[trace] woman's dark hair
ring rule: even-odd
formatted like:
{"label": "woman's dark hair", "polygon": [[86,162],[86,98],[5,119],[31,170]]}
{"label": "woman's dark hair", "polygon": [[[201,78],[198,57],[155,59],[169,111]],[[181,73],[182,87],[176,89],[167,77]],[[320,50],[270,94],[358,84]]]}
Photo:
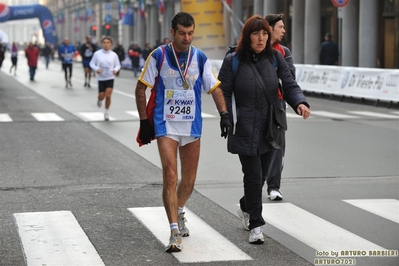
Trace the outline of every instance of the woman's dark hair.
{"label": "woman's dark hair", "polygon": [[189,27],[193,25],[195,26],[194,18],[193,18],[191,14],[184,12],[179,12],[172,18],[171,25],[172,28],[175,32],[178,28],[178,24],[182,25],[184,27]]}
{"label": "woman's dark hair", "polygon": [[245,23],[242,29],[241,36],[238,43],[237,47],[235,51],[240,60],[241,61],[245,61],[252,58],[254,52],[251,47],[251,39],[250,37],[253,32],[258,31],[263,31],[261,30],[267,31],[269,37],[266,43],[266,47],[264,52],[269,59],[271,59],[273,51],[271,44],[271,37],[270,39],[271,34],[268,22],[265,18],[259,15],[254,15],[248,19]]}

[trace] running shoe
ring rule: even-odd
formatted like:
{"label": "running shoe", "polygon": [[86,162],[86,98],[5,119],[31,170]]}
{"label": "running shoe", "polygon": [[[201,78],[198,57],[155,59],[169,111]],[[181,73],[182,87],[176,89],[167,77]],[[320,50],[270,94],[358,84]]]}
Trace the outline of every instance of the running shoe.
{"label": "running shoe", "polygon": [[182,242],[182,237],[180,233],[176,230],[172,230],[171,233],[170,240],[169,238],[169,243],[166,247],[165,251],[168,252],[179,252],[181,251],[183,247]]}
{"label": "running shoe", "polygon": [[282,200],[283,198],[283,197],[280,191],[276,190],[271,190],[269,196],[270,194],[270,200]]}
{"label": "running shoe", "polygon": [[97,106],[100,108],[102,105],[102,101],[97,100],[99,101],[97,101]]}
{"label": "running shoe", "polygon": [[237,211],[238,216],[242,219],[242,225],[245,230],[249,231],[249,227],[250,215],[246,212],[242,211],[240,207],[239,207]]}
{"label": "running shoe", "polygon": [[252,229],[251,228],[249,239],[249,243],[254,244],[263,244],[264,242],[263,230],[261,226],[257,227],[256,227]]}
{"label": "running shoe", "polygon": [[84,85],[85,88],[87,86],[87,82],[85,82]]}
{"label": "running shoe", "polygon": [[109,115],[106,113],[104,113],[104,119],[105,121],[109,121]]}
{"label": "running shoe", "polygon": [[181,213],[178,217],[178,225],[180,232],[181,236],[184,237],[188,237],[189,235],[189,230],[186,226],[185,224],[187,221],[185,217],[185,213]]}
{"label": "running shoe", "polygon": [[90,88],[90,83],[87,83],[87,87]]}
{"label": "running shoe", "polygon": [[70,87],[72,87],[72,84],[70,80],[68,82]]}

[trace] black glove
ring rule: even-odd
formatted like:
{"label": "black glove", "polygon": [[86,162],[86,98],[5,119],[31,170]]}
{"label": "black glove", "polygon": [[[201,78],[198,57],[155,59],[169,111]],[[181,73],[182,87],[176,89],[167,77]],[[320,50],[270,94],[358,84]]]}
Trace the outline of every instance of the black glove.
{"label": "black glove", "polygon": [[150,124],[148,119],[143,119],[145,120],[140,120],[140,130],[139,137],[141,140],[143,144],[149,144],[151,141],[152,136],[153,138],[153,130],[151,124]]}
{"label": "black glove", "polygon": [[221,137],[227,138],[227,137],[230,132],[232,128],[232,126],[230,122],[228,113],[227,112],[223,112],[220,114],[221,118],[220,123],[221,133]]}

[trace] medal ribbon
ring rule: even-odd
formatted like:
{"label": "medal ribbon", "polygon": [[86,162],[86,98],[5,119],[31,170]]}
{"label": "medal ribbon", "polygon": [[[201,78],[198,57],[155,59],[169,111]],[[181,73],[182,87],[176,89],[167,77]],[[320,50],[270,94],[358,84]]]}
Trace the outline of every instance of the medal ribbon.
{"label": "medal ribbon", "polygon": [[174,43],[172,42],[171,44],[174,57],[176,61],[180,76],[183,81],[183,83],[186,83],[186,81],[185,77],[188,71],[189,64],[191,63],[190,61],[192,50],[190,44],[188,51],[188,55],[186,63],[186,66],[183,74],[182,72],[178,58],[174,48]]}

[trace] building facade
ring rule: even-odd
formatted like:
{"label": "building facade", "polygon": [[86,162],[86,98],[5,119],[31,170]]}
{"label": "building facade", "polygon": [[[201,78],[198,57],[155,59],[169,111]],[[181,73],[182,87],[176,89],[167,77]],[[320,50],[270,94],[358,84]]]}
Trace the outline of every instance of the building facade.
{"label": "building facade", "polygon": [[[283,13],[287,32],[283,43],[291,48],[295,63],[306,64],[319,64],[319,51],[320,45],[326,32],[332,33],[333,39],[340,46],[340,65],[347,66],[382,68],[399,68],[399,0],[350,0],[347,6],[340,8],[335,7],[331,0],[221,0],[224,8],[224,23],[226,47],[236,42],[240,33],[243,21],[253,14]],[[75,43],[84,41],[86,35],[94,35],[94,40],[98,41],[103,35],[110,35],[126,47],[133,42],[138,43],[142,48],[147,41],[153,46],[160,42],[165,37],[169,37],[170,22],[174,14],[182,9],[182,1],[170,0],[148,0],[144,1],[134,0],[41,0],[40,3],[47,6],[53,13],[59,38],[69,37]],[[129,24],[121,17],[127,14],[132,16]],[[202,0],[197,3],[200,9],[207,2]],[[220,53],[215,59],[220,59],[224,57],[224,53]]]}

